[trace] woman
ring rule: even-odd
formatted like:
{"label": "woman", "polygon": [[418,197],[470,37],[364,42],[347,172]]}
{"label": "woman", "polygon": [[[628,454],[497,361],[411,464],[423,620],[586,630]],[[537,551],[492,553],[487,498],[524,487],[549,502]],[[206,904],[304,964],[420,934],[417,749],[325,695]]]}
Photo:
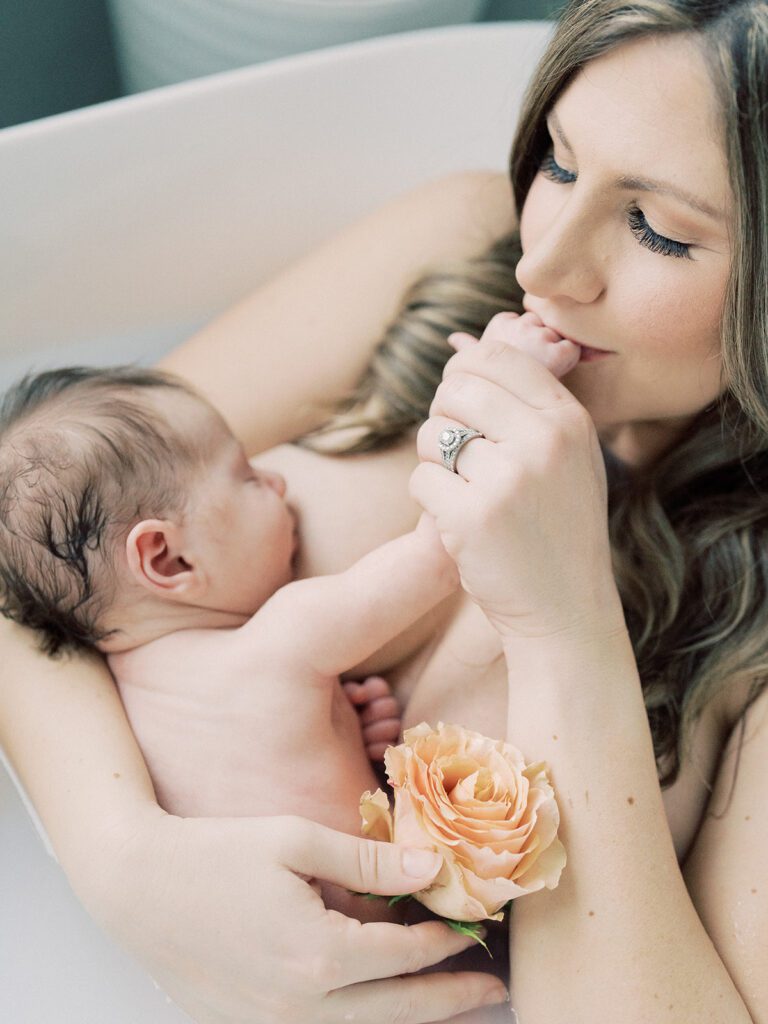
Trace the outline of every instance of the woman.
{"label": "woman", "polygon": [[[360,223],[245,301],[165,361],[215,401],[252,452],[286,475],[301,515],[306,574],[332,571],[415,522],[419,507],[403,498],[406,488],[434,516],[470,595],[445,607],[368,667],[386,672],[406,704],[405,724],[440,718],[495,735],[508,701],[508,737],[552,768],[569,862],[558,889],[518,900],[511,919],[512,1003],[521,1021],[641,1021],[757,1021],[768,1017],[768,986],[760,959],[768,937],[768,899],[758,872],[768,854],[768,830],[757,808],[768,757],[764,476],[768,465],[768,274],[768,8],[764,2],[591,2],[570,3],[529,91],[512,154],[513,201],[494,175],[467,175],[420,190]],[[357,889],[396,892],[420,887],[431,874],[407,883],[397,851],[295,820],[175,820],[159,810],[101,663],[46,663],[8,626],[1,734],[81,898],[199,1021],[435,1020],[501,997],[496,980],[472,973],[401,977],[461,947],[438,926],[357,925],[325,914],[306,879],[318,876]],[[488,318],[518,302],[535,317],[582,349],[579,364],[559,382],[524,345],[513,317],[497,325],[512,341],[466,345],[451,362],[428,410],[455,328],[478,334]],[[439,431],[457,423],[483,432],[460,452],[455,476],[440,465]],[[375,342],[423,267],[441,260],[463,261],[417,285],[378,349]],[[375,451],[334,459],[311,449]],[[341,403],[329,426],[321,405],[328,397]],[[429,413],[418,433],[419,466],[408,434]],[[303,447],[271,447],[311,432]]]}

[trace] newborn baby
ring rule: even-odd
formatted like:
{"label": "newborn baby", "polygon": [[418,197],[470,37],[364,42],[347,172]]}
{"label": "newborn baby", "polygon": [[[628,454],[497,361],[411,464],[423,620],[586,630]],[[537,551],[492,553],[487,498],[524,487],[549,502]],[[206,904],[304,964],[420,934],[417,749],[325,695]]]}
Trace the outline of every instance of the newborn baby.
{"label": "newborn baby", "polygon": [[[378,548],[338,575],[293,581],[298,529],[280,476],[251,467],[242,448],[215,409],[174,377],[148,370],[75,368],[29,376],[7,394],[0,417],[0,576],[4,615],[37,629],[48,652],[88,646],[106,653],[125,707],[156,782],[158,802],[169,812],[186,816],[302,815],[351,833],[359,832],[359,795],[378,785],[365,751],[358,719],[340,684],[338,674],[359,664],[455,590],[459,579],[429,520],[423,517],[416,530]],[[173,746],[183,727],[185,750],[194,745],[198,760],[179,769]],[[329,904],[361,917],[348,895],[330,887],[323,890]],[[364,683],[355,700],[380,693],[381,680]]]}

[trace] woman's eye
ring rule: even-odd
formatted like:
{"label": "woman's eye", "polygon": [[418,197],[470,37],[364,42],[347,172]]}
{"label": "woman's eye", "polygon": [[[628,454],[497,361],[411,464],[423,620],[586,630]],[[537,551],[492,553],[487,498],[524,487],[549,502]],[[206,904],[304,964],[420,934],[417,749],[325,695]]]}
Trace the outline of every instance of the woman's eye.
{"label": "woman's eye", "polygon": [[[670,239],[655,232],[648,224],[642,211],[636,207],[632,207],[628,212],[627,218],[630,229],[641,244],[650,250],[668,256],[691,259],[690,250],[690,245]],[[560,184],[573,184],[576,180],[576,174],[561,167],[555,160],[551,150],[542,160],[539,169],[548,179]]]}
{"label": "woman's eye", "polygon": [[541,172],[548,178],[558,183],[572,183],[577,179],[575,174],[566,170],[558,165],[551,152],[545,156],[540,165]]}
{"label": "woman's eye", "polygon": [[652,251],[675,257],[691,259],[690,250],[690,245],[670,239],[653,231],[648,224],[642,211],[633,206],[628,212],[628,222],[632,231],[643,245]]}

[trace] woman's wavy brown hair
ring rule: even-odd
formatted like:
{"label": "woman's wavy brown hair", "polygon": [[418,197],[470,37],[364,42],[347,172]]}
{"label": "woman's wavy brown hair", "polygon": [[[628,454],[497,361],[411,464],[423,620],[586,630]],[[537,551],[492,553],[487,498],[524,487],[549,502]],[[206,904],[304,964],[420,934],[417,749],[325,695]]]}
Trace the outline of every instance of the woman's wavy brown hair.
{"label": "woman's wavy brown hair", "polygon": [[[718,403],[699,414],[678,443],[648,466],[611,482],[609,516],[615,573],[640,672],[661,784],[671,786],[690,751],[693,727],[703,708],[727,686],[744,694],[741,718],[768,682],[768,4],[763,0],[575,0],[568,4],[528,88],[511,154],[511,181],[518,212],[550,146],[544,118],[563,89],[586,63],[628,41],[655,34],[688,33],[702,48],[719,103],[736,212],[732,230],[732,263],[721,319],[724,393]],[[405,296],[402,310],[387,331],[356,391],[337,407],[324,426],[301,442],[318,450],[353,453],[381,448],[398,440],[424,418],[450,350],[445,338],[453,329],[479,333],[496,311],[522,309],[514,271],[521,254],[518,234],[501,239],[482,257],[432,271]]]}

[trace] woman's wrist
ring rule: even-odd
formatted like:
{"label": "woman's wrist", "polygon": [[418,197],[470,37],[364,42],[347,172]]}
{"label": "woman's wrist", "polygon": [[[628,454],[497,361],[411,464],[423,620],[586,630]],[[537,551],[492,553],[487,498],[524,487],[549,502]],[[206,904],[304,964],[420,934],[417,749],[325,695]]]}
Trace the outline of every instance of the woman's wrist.
{"label": "woman's wrist", "polygon": [[599,701],[606,688],[615,688],[619,678],[631,679],[639,690],[640,685],[634,653],[623,614],[588,617],[565,625],[560,629],[533,635],[507,634],[503,636],[502,645],[508,668],[510,689],[524,690],[531,694],[549,695],[558,700],[560,694],[568,703],[577,691],[581,699],[593,694]]}
{"label": "woman's wrist", "polygon": [[531,614],[522,619],[498,619],[494,623],[501,637],[504,651],[514,657],[520,648],[529,649],[532,653],[541,645],[542,655],[559,647],[577,649],[628,637],[623,608],[615,583],[612,578],[607,584],[595,587],[578,600],[573,599],[546,614]]}

